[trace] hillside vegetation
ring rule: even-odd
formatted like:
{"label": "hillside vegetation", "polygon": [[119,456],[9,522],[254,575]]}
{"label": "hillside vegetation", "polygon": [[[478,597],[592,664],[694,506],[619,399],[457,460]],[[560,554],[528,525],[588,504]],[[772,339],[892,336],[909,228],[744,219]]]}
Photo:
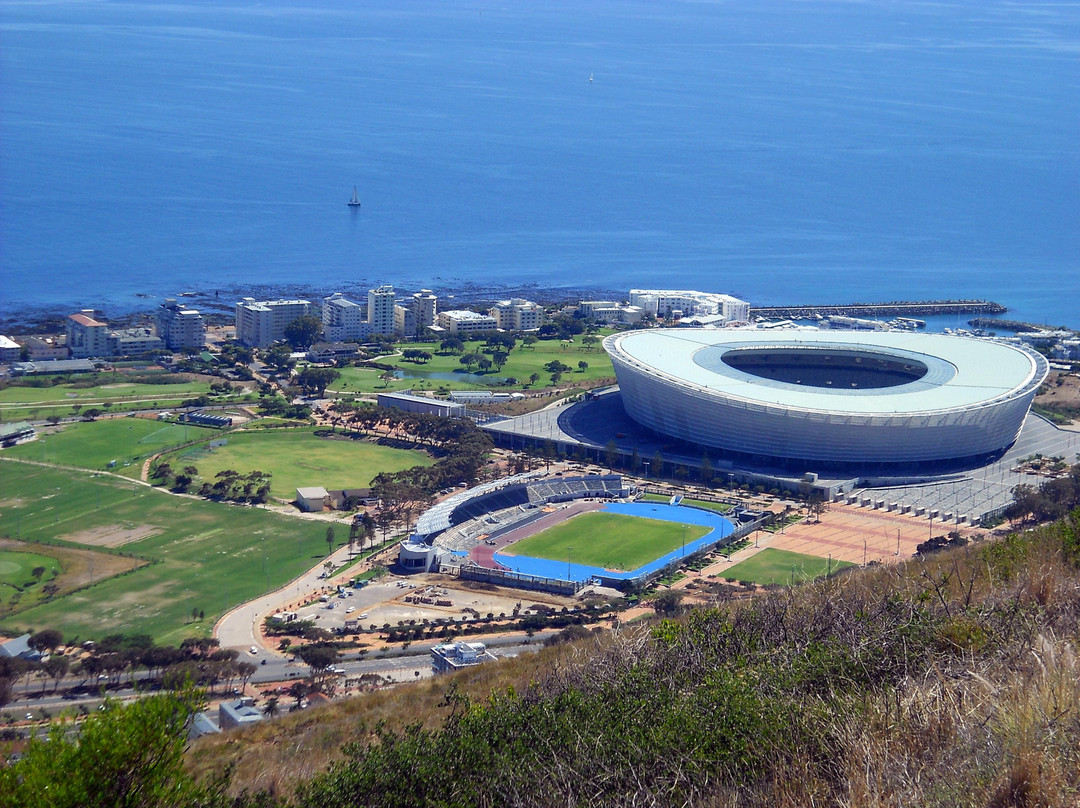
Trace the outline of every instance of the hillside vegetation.
{"label": "hillside vegetation", "polygon": [[189,757],[194,772],[207,774],[235,765],[231,790],[263,805],[334,806],[496,805],[909,806],[1069,806],[1080,801],[1080,692],[1077,647],[1080,628],[1080,509],[1051,525],[892,566],[874,567],[746,601],[694,610],[679,619],[632,626],[546,649],[538,655],[279,719],[246,734],[231,734],[199,743]]}

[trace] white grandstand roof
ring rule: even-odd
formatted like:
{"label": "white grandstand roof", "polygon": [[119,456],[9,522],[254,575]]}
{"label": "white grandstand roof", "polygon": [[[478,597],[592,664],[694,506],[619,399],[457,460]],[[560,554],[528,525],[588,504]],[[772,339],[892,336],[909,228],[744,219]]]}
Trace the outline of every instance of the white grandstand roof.
{"label": "white grandstand roof", "polygon": [[[745,330],[654,329],[613,335],[605,340],[605,349],[661,378],[669,379],[674,385],[713,391],[754,404],[773,404],[795,409],[866,414],[885,413],[916,413],[964,408],[1016,395],[1040,380],[1045,371],[1038,357],[1019,347],[983,339],[923,333],[840,331],[808,332]],[[891,387],[868,389],[820,388],[766,379],[725,364],[722,358],[728,350],[782,347],[870,352],[923,363],[929,371],[920,379]]]}

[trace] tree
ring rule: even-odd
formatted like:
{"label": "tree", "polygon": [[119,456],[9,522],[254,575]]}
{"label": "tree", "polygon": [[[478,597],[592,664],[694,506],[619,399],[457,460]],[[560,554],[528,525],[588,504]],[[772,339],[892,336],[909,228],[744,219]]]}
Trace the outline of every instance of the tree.
{"label": "tree", "polygon": [[460,338],[454,337],[448,337],[440,342],[440,350],[445,353],[456,354],[464,353],[465,343]]}
{"label": "tree", "polygon": [[278,708],[279,698],[276,696],[271,696],[267,701],[264,708],[264,713],[269,719],[274,717],[279,713]]}
{"label": "tree", "polygon": [[337,650],[329,646],[323,645],[307,645],[300,648],[297,654],[302,661],[310,667],[313,677],[323,673],[337,662],[339,658],[339,654]]}
{"label": "tree", "polygon": [[326,541],[328,545],[328,553],[332,553],[334,548],[335,533],[335,529],[333,525],[329,525],[326,531]]}
{"label": "tree", "polygon": [[47,569],[43,566],[37,566],[32,569],[31,575],[34,579],[39,582]]}
{"label": "tree", "polygon": [[524,348],[531,349],[535,349],[535,345],[538,341],[538,337],[534,334],[528,334],[523,337],[522,344]]}
{"label": "tree", "polygon": [[0,769],[0,794],[8,805],[47,805],[51,808],[129,808],[182,806],[204,804],[224,798],[224,781],[200,787],[183,767],[183,759],[186,742],[186,726],[191,716],[203,706],[202,694],[189,687],[177,693],[154,694],[126,706],[112,700],[105,701],[104,709],[87,717],[78,733],[71,733],[69,724],[55,723],[46,737],[32,738],[19,759]]}
{"label": "tree", "polygon": [[587,350],[591,350],[599,341],[600,343],[600,338],[594,335],[589,334],[582,337],[582,341],[583,345]]}
{"label": "tree", "polygon": [[50,653],[63,643],[62,633],[58,630],[54,629],[45,629],[32,635],[28,640],[28,644],[37,651]]}
{"label": "tree", "polygon": [[652,604],[656,613],[663,616],[674,616],[680,614],[684,609],[682,602],[684,594],[681,590],[668,589],[660,593],[653,599]]}
{"label": "tree", "polygon": [[530,374],[529,381],[530,385],[534,386],[540,381],[541,377],[539,373],[533,372],[535,373]]}
{"label": "tree", "polygon": [[283,333],[285,339],[294,350],[300,350],[308,348],[317,341],[322,331],[323,325],[319,318],[310,315],[306,315],[297,318],[285,326]]}
{"label": "tree", "polygon": [[341,374],[336,370],[329,368],[307,367],[296,376],[296,383],[309,395],[323,396],[327,386],[339,378]]}
{"label": "tree", "polygon": [[587,361],[583,360],[578,362],[579,372],[584,373],[588,369],[589,365]]}
{"label": "tree", "polygon": [[102,410],[98,408],[88,408],[82,412],[82,419],[86,421],[94,421],[102,415]]}

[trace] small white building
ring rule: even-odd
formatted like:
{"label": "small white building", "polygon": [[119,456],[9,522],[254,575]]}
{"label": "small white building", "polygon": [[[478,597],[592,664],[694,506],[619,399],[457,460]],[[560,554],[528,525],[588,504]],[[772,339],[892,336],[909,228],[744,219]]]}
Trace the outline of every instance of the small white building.
{"label": "small white building", "polygon": [[485,643],[457,641],[438,645],[431,650],[432,665],[435,672],[439,673],[458,670],[497,660],[486,648]]}
{"label": "small white building", "polygon": [[295,502],[300,509],[306,512],[321,512],[327,505],[329,501],[329,495],[327,490],[323,487],[305,487],[303,488],[297,488]]}
{"label": "small white building", "polygon": [[253,699],[245,697],[233,702],[223,702],[219,707],[219,724],[221,731],[236,727],[250,725],[264,720],[263,714],[254,705]]}

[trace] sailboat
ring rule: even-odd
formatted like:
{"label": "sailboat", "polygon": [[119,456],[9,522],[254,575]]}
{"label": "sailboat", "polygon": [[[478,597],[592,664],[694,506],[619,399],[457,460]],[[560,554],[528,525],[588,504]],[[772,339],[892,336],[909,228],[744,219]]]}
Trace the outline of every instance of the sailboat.
{"label": "sailboat", "polygon": [[354,186],[351,198],[350,199],[347,204],[352,207],[360,207],[361,203],[358,196],[358,191],[356,186]]}

